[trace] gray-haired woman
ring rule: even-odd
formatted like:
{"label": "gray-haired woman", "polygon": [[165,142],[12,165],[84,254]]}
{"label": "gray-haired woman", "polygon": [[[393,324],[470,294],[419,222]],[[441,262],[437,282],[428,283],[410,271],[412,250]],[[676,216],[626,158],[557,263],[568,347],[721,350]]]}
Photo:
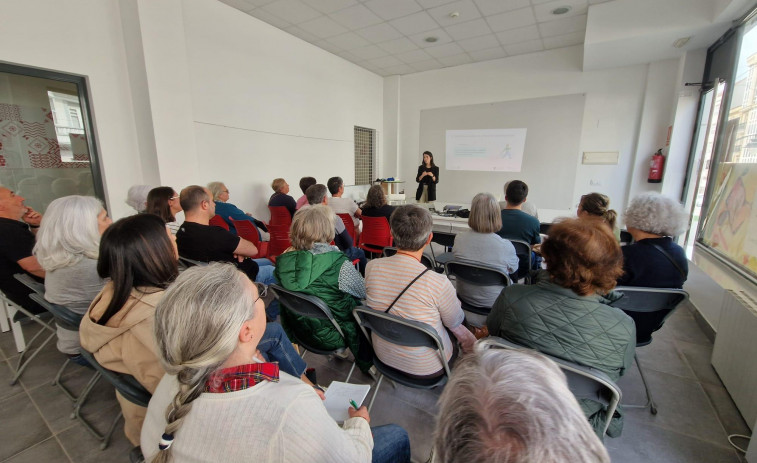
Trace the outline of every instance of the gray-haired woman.
{"label": "gray-haired woman", "polygon": [[671,198],[655,193],[644,193],[633,198],[625,212],[625,225],[634,240],[633,244],[622,247],[624,262],[623,268],[624,273],[618,280],[618,285],[666,288],[682,288],[688,273],[688,263],[684,250],[670,238],[687,230],[687,214],[679,202]]}
{"label": "gray-haired woman", "polygon": [[409,443],[406,432],[397,426],[370,428],[366,407],[348,410],[350,418],[340,428],[330,416],[313,389],[294,377],[279,371],[278,365],[260,360],[257,348],[266,326],[264,306],[254,285],[232,265],[217,263],[204,267],[193,267],[184,272],[166,292],[155,310],[155,336],[159,355],[167,372],[153,394],[142,430],[141,447],[147,461],[241,462],[254,460],[288,462],[313,461],[346,462],[409,461]]}

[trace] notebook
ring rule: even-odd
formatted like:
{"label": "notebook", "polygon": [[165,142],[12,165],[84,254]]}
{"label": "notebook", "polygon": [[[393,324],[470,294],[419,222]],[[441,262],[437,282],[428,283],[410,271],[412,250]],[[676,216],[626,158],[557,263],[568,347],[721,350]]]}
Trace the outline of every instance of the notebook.
{"label": "notebook", "polygon": [[338,423],[342,423],[349,418],[348,410],[350,406],[350,400],[354,401],[361,406],[370,389],[370,385],[362,385],[333,381],[329,386],[325,394],[326,399],[324,404],[329,415]]}

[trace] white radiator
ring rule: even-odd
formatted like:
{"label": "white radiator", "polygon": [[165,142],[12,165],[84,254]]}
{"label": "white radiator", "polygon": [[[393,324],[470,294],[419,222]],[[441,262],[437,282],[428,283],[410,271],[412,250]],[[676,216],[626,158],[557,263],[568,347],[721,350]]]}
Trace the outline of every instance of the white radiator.
{"label": "white radiator", "polygon": [[715,339],[712,358],[712,364],[720,377],[746,422],[751,425],[757,420],[757,301],[744,291],[737,291],[727,290],[724,297],[718,329]]}

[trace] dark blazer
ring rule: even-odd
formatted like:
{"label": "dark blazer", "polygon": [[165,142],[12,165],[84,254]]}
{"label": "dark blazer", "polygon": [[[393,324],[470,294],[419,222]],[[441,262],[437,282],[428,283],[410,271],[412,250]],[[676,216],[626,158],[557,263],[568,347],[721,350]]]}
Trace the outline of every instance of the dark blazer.
{"label": "dark blazer", "polygon": [[[416,180],[419,184],[416,194],[416,201],[420,200],[423,190],[423,185],[428,185],[428,201],[431,202],[436,200],[436,185],[439,180],[439,166],[433,166],[428,168],[423,164],[418,167],[418,172],[416,176]],[[435,180],[432,180],[430,176],[426,176],[421,179],[420,176],[425,170],[432,173]]]}

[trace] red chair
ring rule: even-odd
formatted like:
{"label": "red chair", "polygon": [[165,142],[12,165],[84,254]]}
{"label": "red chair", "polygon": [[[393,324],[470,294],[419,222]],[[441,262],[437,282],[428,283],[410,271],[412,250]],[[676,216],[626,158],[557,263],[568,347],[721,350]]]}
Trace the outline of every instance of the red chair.
{"label": "red chair", "polygon": [[268,246],[268,253],[267,257],[274,262],[277,256],[284,252],[287,248],[291,246],[291,243],[289,235],[289,227],[280,225],[269,225],[268,228],[270,236],[270,240]]}
{"label": "red chair", "polygon": [[228,225],[220,215],[215,215],[210,219],[209,224],[209,225],[213,226],[217,226],[223,228],[228,231],[229,231],[229,227]]}
{"label": "red chair", "polygon": [[255,245],[258,250],[258,254],[252,258],[264,258],[268,256],[268,252],[269,242],[264,242],[260,241],[258,231],[254,224],[246,220],[234,220],[233,218],[229,217],[237,231],[238,236],[251,242]]}
{"label": "red chair", "polygon": [[393,240],[389,224],[385,217],[370,217],[362,216],[363,225],[359,240],[359,248],[371,253],[376,253],[381,254],[384,248],[393,245]]}
{"label": "red chair", "polygon": [[339,213],[338,216],[343,222],[348,233],[354,242],[357,242],[356,232],[353,219],[351,215],[346,213]]}
{"label": "red chair", "polygon": [[287,208],[283,206],[269,206],[270,216],[270,225],[278,225],[287,226],[287,231],[291,224],[292,218]]}

